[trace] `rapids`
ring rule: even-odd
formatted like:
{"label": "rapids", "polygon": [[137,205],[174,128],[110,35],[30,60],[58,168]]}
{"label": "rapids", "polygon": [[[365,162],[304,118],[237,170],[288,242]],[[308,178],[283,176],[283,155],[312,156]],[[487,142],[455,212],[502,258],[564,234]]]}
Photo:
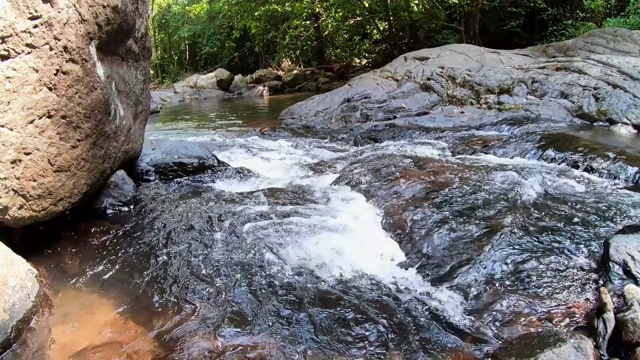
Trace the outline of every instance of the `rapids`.
{"label": "rapids", "polygon": [[[450,133],[402,133],[395,138],[355,145],[349,135],[289,133],[277,128],[277,114],[302,96],[264,98],[195,103],[166,108],[147,125],[146,143],[173,139],[202,143],[228,164],[253,169],[257,177],[212,179],[202,176],[140,185],[138,204],[132,212],[101,219],[74,220],[52,232],[31,234],[56,240],[43,254],[32,255],[30,260],[47,274],[53,298],[53,340],[62,345],[48,349],[51,358],[82,358],[82,353],[123,354],[132,358],[198,359],[221,358],[327,359],[336,358],[472,359],[509,337],[543,327],[583,327],[585,313],[591,308],[598,283],[597,267],[604,239],[640,215],[640,197],[623,187],[630,184],[558,163],[543,162],[530,154],[543,152],[538,135],[556,126],[516,131],[512,125]],[[492,145],[483,152],[464,144],[491,138]],[[257,135],[256,128],[271,127],[265,136]],[[637,156],[638,149],[625,149]]]}

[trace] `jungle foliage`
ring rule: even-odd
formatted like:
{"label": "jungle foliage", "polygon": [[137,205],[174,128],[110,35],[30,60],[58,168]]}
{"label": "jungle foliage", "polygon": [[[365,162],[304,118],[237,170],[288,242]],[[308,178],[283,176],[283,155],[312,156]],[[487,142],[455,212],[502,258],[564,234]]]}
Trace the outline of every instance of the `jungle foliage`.
{"label": "jungle foliage", "polygon": [[172,82],[187,74],[222,66],[234,73],[249,73],[259,68],[295,66],[310,66],[334,63],[379,66],[407,51],[453,43],[467,43],[502,49],[515,48],[571,38],[598,27],[623,27],[640,30],[640,0],[150,0],[152,41],[154,50],[152,69],[153,79],[158,82]]}

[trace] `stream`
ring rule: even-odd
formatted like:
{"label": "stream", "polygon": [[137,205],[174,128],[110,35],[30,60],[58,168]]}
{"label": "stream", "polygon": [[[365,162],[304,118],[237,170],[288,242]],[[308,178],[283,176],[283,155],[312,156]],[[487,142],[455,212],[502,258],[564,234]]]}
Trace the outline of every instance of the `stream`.
{"label": "stream", "polygon": [[[44,251],[28,258],[47,277],[53,302],[51,346],[45,352],[53,359],[475,359],[507,338],[546,327],[583,328],[585,313],[592,309],[599,281],[597,270],[604,240],[640,215],[640,196],[626,188],[632,185],[627,167],[607,167],[589,172],[561,161],[540,147],[552,143],[567,146],[581,139],[575,148],[589,148],[584,142],[594,138],[606,144],[612,136],[596,128],[551,129],[543,126],[526,132],[514,124],[455,132],[404,132],[388,139],[377,139],[374,130],[356,147],[347,135],[290,133],[278,127],[277,115],[285,108],[309,95],[193,102],[166,109],[148,121],[146,143],[177,140],[201,143],[229,165],[251,169],[257,176],[216,178],[205,176],[141,184],[136,207],[128,213],[67,223],[40,236],[55,241]],[[605,151],[624,152],[629,161],[640,157],[637,145],[615,140]],[[258,135],[257,128],[270,127],[265,135]]]}

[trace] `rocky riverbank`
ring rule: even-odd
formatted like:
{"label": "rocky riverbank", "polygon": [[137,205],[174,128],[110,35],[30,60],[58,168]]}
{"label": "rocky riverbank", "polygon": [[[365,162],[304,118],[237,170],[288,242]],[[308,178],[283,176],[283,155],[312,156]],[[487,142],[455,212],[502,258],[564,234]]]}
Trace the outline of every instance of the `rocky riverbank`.
{"label": "rocky riverbank", "polygon": [[151,113],[157,113],[164,106],[173,105],[188,101],[227,98],[241,96],[269,96],[281,94],[300,92],[327,92],[345,84],[346,79],[354,75],[346,66],[336,66],[314,68],[285,71],[278,71],[271,69],[262,69],[246,76],[240,74],[234,75],[224,69],[220,68],[210,73],[202,75],[198,74],[193,75],[164,89],[151,91]]}

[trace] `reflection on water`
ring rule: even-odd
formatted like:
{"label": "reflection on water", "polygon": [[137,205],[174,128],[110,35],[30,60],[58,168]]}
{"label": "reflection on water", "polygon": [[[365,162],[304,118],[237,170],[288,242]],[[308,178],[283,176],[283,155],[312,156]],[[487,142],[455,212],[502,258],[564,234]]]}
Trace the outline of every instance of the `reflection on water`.
{"label": "reflection on water", "polygon": [[224,129],[230,131],[238,129],[255,128],[279,126],[278,115],[286,108],[311,96],[313,94],[301,93],[271,97],[256,97],[216,100],[207,100],[184,103],[176,106],[164,108],[160,113],[151,117],[148,126],[148,131],[176,129],[217,130]]}

